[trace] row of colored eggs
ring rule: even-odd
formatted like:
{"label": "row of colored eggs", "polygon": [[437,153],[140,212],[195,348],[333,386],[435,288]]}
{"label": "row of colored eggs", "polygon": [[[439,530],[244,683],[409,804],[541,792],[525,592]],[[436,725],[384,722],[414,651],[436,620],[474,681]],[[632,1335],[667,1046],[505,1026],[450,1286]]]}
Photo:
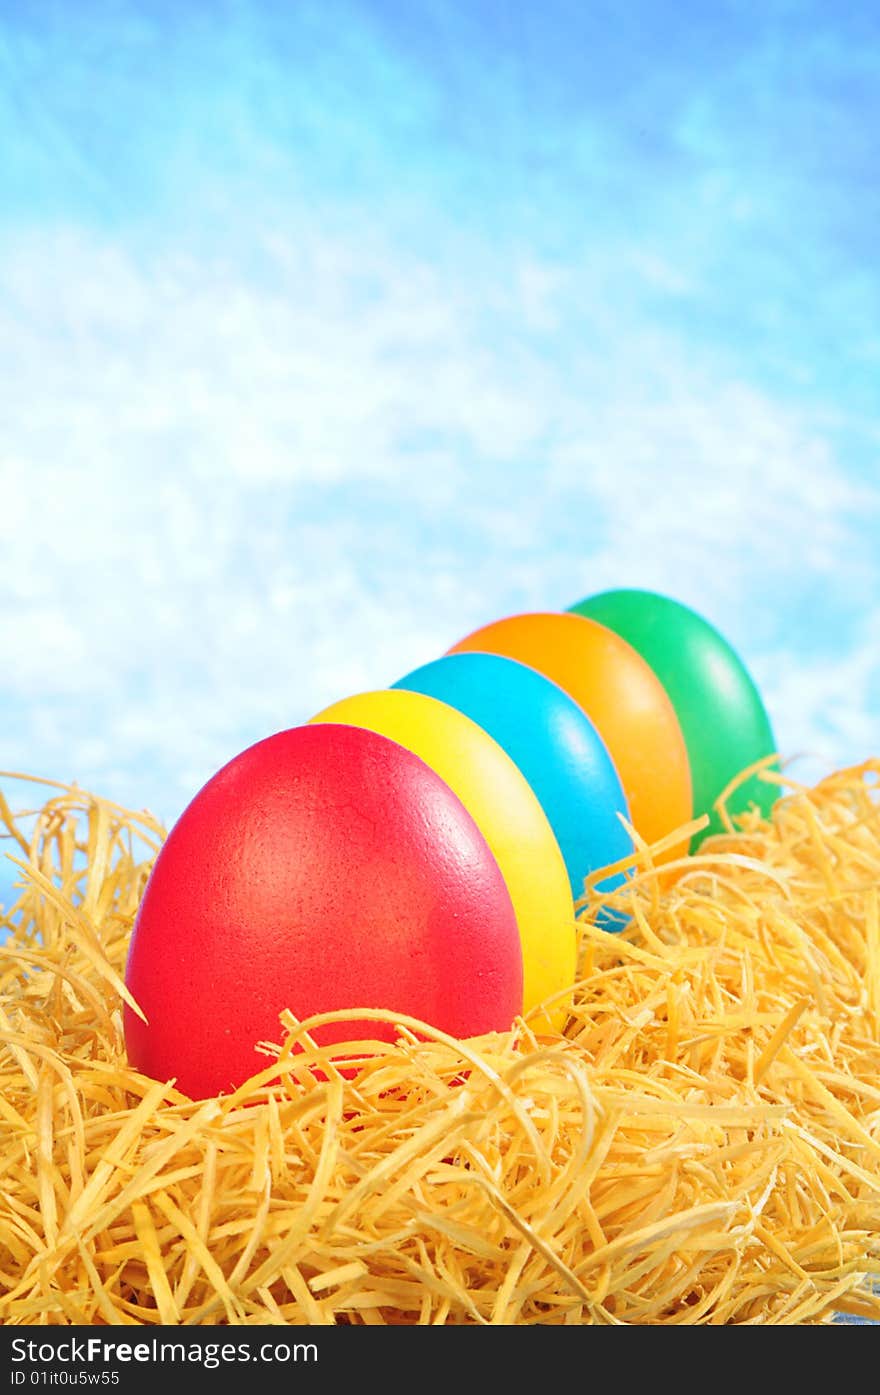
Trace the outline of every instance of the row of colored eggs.
{"label": "row of colored eggs", "polygon": [[[270,736],[234,758],[198,793],[167,836],[143,896],[130,946],[125,982],[142,1011],[125,1008],[126,1044],[132,1065],[199,1098],[236,1087],[267,1062],[255,1044],[277,1039],[282,1008],[300,1017],[371,1007],[411,1016],[460,1038],[507,1028],[518,1013],[528,1013],[537,1032],[561,1031],[576,970],[575,906],[586,877],[633,854],[632,834],[650,844],[667,839],[659,860],[687,852],[670,834],[711,806],[733,777],[774,750],[771,728],[757,688],[729,643],[687,606],[647,591],[613,591],[592,597],[565,611],[510,616],[473,632],[446,653],[385,689],[344,698],[298,727]],[[320,1043],[395,1035],[392,1023],[343,1019],[317,1029]],[[773,786],[753,779],[740,788],[734,809],[754,802],[766,814],[773,800]]]}

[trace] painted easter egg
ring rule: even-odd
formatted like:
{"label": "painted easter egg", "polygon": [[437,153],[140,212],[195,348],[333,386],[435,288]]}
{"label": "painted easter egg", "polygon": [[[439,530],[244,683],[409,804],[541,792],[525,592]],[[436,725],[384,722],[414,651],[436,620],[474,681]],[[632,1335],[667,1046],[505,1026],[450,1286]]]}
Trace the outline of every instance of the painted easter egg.
{"label": "painted easter egg", "polygon": [[565,863],[554,833],[538,799],[522,772],[497,742],[468,716],[441,700],[416,692],[394,688],[359,694],[340,700],[312,718],[312,722],[341,722],[364,726],[397,741],[423,759],[452,789],[472,815],[494,854],[508,887],[521,936],[523,959],[523,1011],[528,1013],[554,994],[554,1002],[531,1019],[537,1031],[560,1031],[567,1015],[567,997],[576,973],[576,931],[573,901]]}
{"label": "painted easter egg", "polygon": [[[571,607],[573,613],[593,619],[616,632],[641,654],[661,681],[675,708],[688,750],[693,786],[693,816],[710,813],[709,827],[691,841],[695,849],[704,838],[724,828],[713,805],[728,783],[753,763],[777,752],[770,721],[756,684],[735,650],[713,625],[686,605],[660,594],[636,589],[617,589],[590,596]],[[779,788],[752,774],[725,803],[729,814],[736,815],[754,804],[766,818],[778,796]]]}
{"label": "painted easter egg", "polygon": [[[479,628],[451,647],[450,653],[478,651],[498,653],[530,665],[561,686],[581,706],[601,734],[621,781],[636,830],[647,843],[654,843],[687,822],[691,814],[691,783],[687,749],[675,710],[663,686],[647,662],[613,630],[585,617],[565,612],[537,612],[508,616]],[[686,850],[686,842],[666,851],[664,861]]]}
{"label": "painted easter egg", "polygon": [[[519,767],[543,806],[565,861],[574,899],[582,898],[586,876],[626,857],[633,851],[632,838],[620,819],[631,820],[621,782],[604,742],[581,706],[560,687],[534,668],[494,653],[464,652],[443,656],[407,674],[392,686],[432,696],[458,709],[489,733]],[[622,873],[600,883],[602,890],[620,884]]]}
{"label": "painted easter egg", "polygon": [[523,963],[517,921],[505,880],[477,822],[441,777],[410,750],[379,734],[354,725],[301,726],[266,738],[239,754],[210,779],[184,811],[160,849],[135,920],[125,980],[147,1021],[126,1006],[124,1024],[130,1064],[152,1078],[177,1080],[178,1087],[194,1099],[232,1090],[268,1063],[255,1044],[283,1040],[278,1014],[287,1007],[301,1020],[318,1012],[353,1009],[352,1020],[315,1029],[317,1042],[394,1038],[393,1025],[356,1019],[357,1007],[403,1013],[460,1038],[508,1028],[522,1008]]}

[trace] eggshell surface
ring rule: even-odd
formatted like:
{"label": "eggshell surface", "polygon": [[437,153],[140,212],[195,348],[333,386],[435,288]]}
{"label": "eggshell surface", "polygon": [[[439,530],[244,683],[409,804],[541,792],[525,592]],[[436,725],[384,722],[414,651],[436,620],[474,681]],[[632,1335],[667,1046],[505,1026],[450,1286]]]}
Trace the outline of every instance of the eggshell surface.
{"label": "eggshell surface", "polygon": [[[572,607],[572,612],[598,621],[617,632],[642,655],[662,682],[676,710],[688,750],[693,784],[693,815],[710,814],[709,826],[691,840],[694,851],[708,835],[725,829],[714,803],[730,782],[750,765],[777,752],[770,720],[756,684],[734,648],[709,621],[684,604],[662,594],[636,589],[617,589],[586,598]],[[778,797],[779,787],[753,775],[739,785],[726,802],[727,812],[733,816],[755,804],[765,818]]]}
{"label": "eggshell surface", "polygon": [[[566,612],[533,612],[506,617],[475,630],[450,648],[450,653],[475,651],[499,653],[534,667],[561,686],[587,713],[605,742],[622,783],[636,830],[647,843],[654,843],[687,822],[691,816],[691,777],[686,745],[675,710],[660,680],[642,657],[614,631],[586,617]],[[688,850],[686,840],[657,858],[665,861]]]}
{"label": "eggshell surface", "polygon": [[511,897],[521,937],[523,960],[523,1009],[527,1014],[552,995],[563,995],[531,1019],[537,1031],[560,1031],[567,1017],[567,993],[574,981],[576,966],[576,932],[574,906],[566,866],[557,841],[540,802],[517,765],[491,736],[462,712],[434,697],[401,689],[385,689],[356,695],[340,700],[312,718],[312,722],[350,722],[384,734],[418,755],[445,781],[472,814],[496,858]]}
{"label": "eggshell surface", "polygon": [[[255,1050],[257,1042],[284,1040],[278,1014],[287,1007],[300,1019],[322,1011],[376,1007],[412,1016],[460,1038],[508,1028],[522,1008],[523,967],[518,925],[505,880],[476,822],[447,784],[421,758],[383,735],[349,724],[301,726],[269,737],[239,754],[211,778],[184,811],[160,849],[138,911],[129,950],[125,981],[147,1018],[146,1024],[126,1005],[124,1023],[130,1064],[154,1079],[171,1079],[194,1099],[232,1090],[270,1061]],[[366,1038],[394,1040],[393,1025],[359,1021],[352,1019],[315,1030],[320,1043]]]}
{"label": "eggshell surface", "polygon": [[[533,668],[500,655],[474,652],[446,655],[407,674],[393,685],[440,699],[462,711],[491,735],[521,769],[542,805],[563,853],[574,899],[584,896],[584,881],[588,874],[623,859],[634,850],[632,839],[621,820],[631,818],[620,780],[604,742],[582,708],[559,686]],[[607,879],[609,889],[623,880],[620,875]]]}

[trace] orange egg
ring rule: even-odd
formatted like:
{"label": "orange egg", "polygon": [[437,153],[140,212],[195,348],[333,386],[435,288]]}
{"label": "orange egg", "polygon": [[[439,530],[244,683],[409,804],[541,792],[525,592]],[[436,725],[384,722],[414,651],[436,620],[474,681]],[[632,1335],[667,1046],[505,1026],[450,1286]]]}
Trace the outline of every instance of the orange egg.
{"label": "orange egg", "polygon": [[[646,842],[654,843],[691,819],[692,798],[691,775],[685,740],[674,708],[660,680],[637,651],[613,631],[595,621],[573,613],[541,612],[512,615],[481,627],[454,645],[448,652],[479,651],[503,655],[531,666],[558,684],[583,708],[604,740],[627,797],[635,829]],[[657,858],[666,861],[687,851],[687,839]]]}

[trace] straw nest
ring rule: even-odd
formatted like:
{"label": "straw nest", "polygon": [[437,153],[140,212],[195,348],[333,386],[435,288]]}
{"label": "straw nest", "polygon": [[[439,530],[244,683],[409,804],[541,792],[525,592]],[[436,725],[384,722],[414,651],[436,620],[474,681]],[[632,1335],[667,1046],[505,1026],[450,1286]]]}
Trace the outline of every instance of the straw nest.
{"label": "straw nest", "polygon": [[615,903],[632,918],[625,933],[612,936],[593,924],[602,901],[588,884],[579,912],[580,972],[564,1037],[540,1038],[520,1019],[509,1032],[461,1042],[402,1019],[397,1043],[359,1047],[357,1068],[344,1078],[310,1038],[311,1023],[281,1016],[277,1045],[265,1044],[266,1070],[233,1095],[197,1102],[127,1066],[121,1022],[126,949],[137,905],[164,831],[155,821],[69,786],[37,784],[46,803],[17,813],[0,797],[6,852],[21,861],[20,891],[4,922],[12,933],[0,956],[0,1322],[14,1324],[820,1324],[841,1312],[879,1319],[880,1223],[880,808],[877,797],[880,761],[871,761],[803,790],[788,781],[771,823],[752,818],[683,861],[655,870],[649,848]]}

